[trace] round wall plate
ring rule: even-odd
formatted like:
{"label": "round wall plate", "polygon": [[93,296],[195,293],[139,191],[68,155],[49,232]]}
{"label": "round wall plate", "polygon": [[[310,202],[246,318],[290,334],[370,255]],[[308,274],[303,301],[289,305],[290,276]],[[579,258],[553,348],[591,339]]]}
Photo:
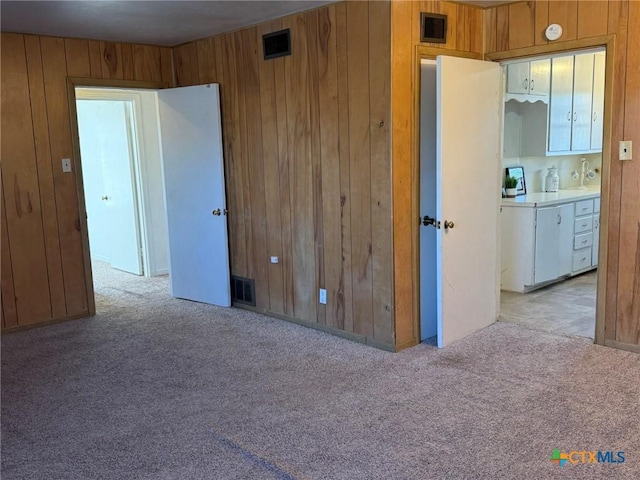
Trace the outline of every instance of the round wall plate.
{"label": "round wall plate", "polygon": [[550,24],[545,31],[545,35],[548,40],[553,41],[559,39],[562,35],[562,31],[563,33],[562,27],[558,24]]}

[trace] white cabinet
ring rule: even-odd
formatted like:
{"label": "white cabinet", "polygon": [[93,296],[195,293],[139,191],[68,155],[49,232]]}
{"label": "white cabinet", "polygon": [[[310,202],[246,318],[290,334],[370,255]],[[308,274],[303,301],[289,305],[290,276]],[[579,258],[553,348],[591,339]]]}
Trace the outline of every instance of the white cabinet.
{"label": "white cabinet", "polygon": [[509,291],[526,292],[585,271],[594,268],[597,264],[597,259],[599,224],[599,198],[574,201],[569,199],[549,205],[535,206],[510,205],[506,201],[501,209],[501,289]]}
{"label": "white cabinet", "polygon": [[602,150],[602,138],[604,94],[604,53],[586,53],[573,56],[552,58],[551,67],[551,83],[549,108],[548,154],[563,154],[569,152],[585,153]]}
{"label": "white cabinet", "polygon": [[550,71],[551,63],[549,59],[538,60],[514,63],[507,66],[507,93],[528,95],[545,96],[549,95],[550,79]]}
{"label": "white cabinet", "polygon": [[544,283],[570,274],[572,270],[571,256],[573,248],[573,239],[574,203],[545,207],[536,209],[534,269],[534,284]]}

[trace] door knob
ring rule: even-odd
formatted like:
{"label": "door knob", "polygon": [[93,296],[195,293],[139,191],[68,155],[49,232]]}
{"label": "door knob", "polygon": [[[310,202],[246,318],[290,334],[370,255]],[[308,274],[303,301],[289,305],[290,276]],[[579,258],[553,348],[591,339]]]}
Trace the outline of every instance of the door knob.
{"label": "door knob", "polygon": [[106,201],[108,200],[108,196],[103,196],[102,195],[101,200]]}
{"label": "door knob", "polygon": [[452,221],[445,220],[444,223],[444,228],[447,229],[453,229],[454,227],[454,222]]}
{"label": "door knob", "polygon": [[221,214],[221,208],[220,210],[219,208],[214,210],[213,209],[212,214],[215,216],[220,216]]}

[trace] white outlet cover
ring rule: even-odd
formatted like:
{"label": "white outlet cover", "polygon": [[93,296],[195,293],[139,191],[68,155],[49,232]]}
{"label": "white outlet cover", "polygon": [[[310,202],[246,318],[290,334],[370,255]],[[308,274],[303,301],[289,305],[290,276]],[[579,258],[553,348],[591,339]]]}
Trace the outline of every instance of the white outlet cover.
{"label": "white outlet cover", "polygon": [[271,255],[270,260],[272,264],[276,264],[280,261],[279,260],[277,256],[272,256]]}
{"label": "white outlet cover", "polygon": [[69,173],[72,171],[71,166],[71,160],[68,158],[63,158],[62,161],[62,171],[65,173]]}
{"label": "white outlet cover", "polygon": [[326,293],[326,289],[320,289],[319,294],[319,303],[322,304],[326,304],[327,302]]}

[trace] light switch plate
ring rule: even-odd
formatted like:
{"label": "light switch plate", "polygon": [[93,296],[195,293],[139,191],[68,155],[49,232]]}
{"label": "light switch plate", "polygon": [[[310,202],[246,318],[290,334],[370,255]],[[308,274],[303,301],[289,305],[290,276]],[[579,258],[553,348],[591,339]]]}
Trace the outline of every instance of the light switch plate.
{"label": "light switch plate", "polygon": [[619,146],[619,160],[632,160],[632,141],[620,141]]}
{"label": "light switch plate", "polygon": [[68,158],[63,158],[62,161],[62,171],[65,173],[69,173],[72,171],[71,166],[71,160]]}

